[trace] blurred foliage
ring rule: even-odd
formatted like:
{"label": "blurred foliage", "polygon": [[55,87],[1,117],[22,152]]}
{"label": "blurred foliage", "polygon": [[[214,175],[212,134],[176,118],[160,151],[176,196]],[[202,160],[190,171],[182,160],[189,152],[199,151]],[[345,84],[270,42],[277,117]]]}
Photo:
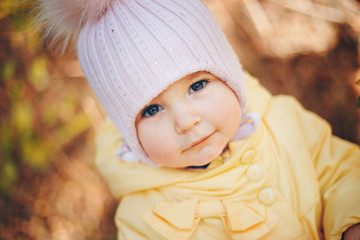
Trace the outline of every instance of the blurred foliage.
{"label": "blurred foliage", "polygon": [[[356,103],[356,107],[359,108],[360,108],[360,96],[359,96]],[[358,84],[360,87],[360,80],[357,80],[356,84],[357,82],[357,86]]]}
{"label": "blurred foliage", "polygon": [[8,22],[6,29],[2,30],[2,38],[1,75],[2,101],[0,133],[1,158],[0,189],[1,194],[12,196],[12,188],[19,177],[19,168],[25,164],[35,171],[44,172],[53,156],[63,145],[83,131],[90,127],[89,122],[84,113],[79,111],[79,103],[78,94],[75,90],[67,91],[66,95],[56,94],[56,87],[61,88],[61,80],[56,78],[57,84],[50,79],[48,64],[49,60],[46,54],[41,49],[39,33],[34,30],[26,16],[34,2],[28,1],[15,1],[7,0],[2,2],[0,14],[3,23]]}
{"label": "blurred foliage", "polygon": [[[113,239],[115,232],[113,217],[115,203],[104,183],[95,171],[92,162],[91,147],[93,132],[87,111],[83,107],[84,98],[89,98],[87,83],[83,78],[66,76],[58,65],[58,57],[51,54],[43,48],[40,35],[30,18],[35,0],[0,0],[0,7],[0,239]],[[106,210],[103,205],[109,206]]]}

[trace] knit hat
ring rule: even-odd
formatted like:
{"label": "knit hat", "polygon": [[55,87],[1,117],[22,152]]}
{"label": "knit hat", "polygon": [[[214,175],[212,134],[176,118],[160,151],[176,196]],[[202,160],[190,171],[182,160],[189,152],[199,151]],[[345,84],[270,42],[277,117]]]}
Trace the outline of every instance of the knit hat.
{"label": "knit hat", "polygon": [[141,162],[152,165],[154,164],[147,156],[140,145],[135,126],[135,120],[138,113],[143,108],[155,97],[170,85],[188,74],[200,71],[207,71],[221,79],[236,93],[243,111],[245,111],[247,104],[247,100],[244,77],[240,63],[235,53],[212,15],[203,3],[199,0],[113,0],[104,8],[98,11],[103,12],[97,16],[95,21],[82,22],[77,43],[77,54],[84,74],[106,112],[132,151],[140,158]]}

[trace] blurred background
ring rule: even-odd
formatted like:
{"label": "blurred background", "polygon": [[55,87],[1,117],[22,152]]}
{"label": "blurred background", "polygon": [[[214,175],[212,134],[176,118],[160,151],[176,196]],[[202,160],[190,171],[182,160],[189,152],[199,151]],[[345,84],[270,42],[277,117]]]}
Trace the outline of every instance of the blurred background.
{"label": "blurred background", "polygon": [[[74,52],[68,51],[61,55],[44,47],[41,41],[41,34],[31,22],[34,0],[0,0],[0,7],[0,239],[78,239],[116,239],[116,230],[113,219],[118,201],[112,197],[106,185],[94,167],[94,137],[105,116],[82,74]],[[203,0],[216,17],[238,54],[245,69],[260,80],[274,94],[291,94],[301,101],[305,107],[317,113],[329,121],[333,128],[334,134],[353,142],[360,144],[360,115],[359,104],[360,86],[356,83],[360,77],[359,39],[360,27],[360,1],[346,0]]]}

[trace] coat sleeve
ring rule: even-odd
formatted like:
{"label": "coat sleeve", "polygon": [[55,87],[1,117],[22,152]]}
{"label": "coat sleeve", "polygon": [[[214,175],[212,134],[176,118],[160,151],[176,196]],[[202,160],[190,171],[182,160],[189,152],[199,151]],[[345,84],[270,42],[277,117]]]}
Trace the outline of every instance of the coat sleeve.
{"label": "coat sleeve", "polygon": [[324,206],[323,225],[326,239],[341,239],[341,235],[351,226],[360,222],[360,153],[359,146],[350,143],[346,141],[331,135],[331,130],[324,124],[323,129],[319,129],[319,134],[316,139],[312,138],[313,156],[316,173],[318,177],[320,185],[320,191]]}
{"label": "coat sleeve", "polygon": [[319,182],[320,192],[323,208],[323,228],[326,239],[341,239],[342,233],[346,231],[350,226],[360,222],[360,149],[358,145],[349,142],[332,135],[331,128],[329,124],[315,114],[304,109],[298,103],[294,104],[300,123],[303,129],[304,138],[307,142],[306,144],[310,149],[316,174]]}

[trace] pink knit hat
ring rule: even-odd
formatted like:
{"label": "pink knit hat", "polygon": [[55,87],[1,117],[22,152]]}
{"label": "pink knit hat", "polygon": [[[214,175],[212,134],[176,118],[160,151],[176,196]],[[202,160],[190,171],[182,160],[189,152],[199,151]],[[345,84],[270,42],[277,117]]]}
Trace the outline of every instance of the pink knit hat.
{"label": "pink knit hat", "polygon": [[135,120],[138,113],[144,107],[155,97],[173,83],[188,74],[200,71],[207,71],[220,78],[236,93],[243,111],[245,111],[247,104],[247,99],[243,72],[237,57],[213,16],[200,0],[113,0],[105,7],[98,11],[104,12],[97,16],[95,21],[88,21],[82,22],[77,43],[78,57],[85,75],[95,93],[106,112],[132,151],[140,158],[142,163],[153,164],[141,147],[136,133]]}

